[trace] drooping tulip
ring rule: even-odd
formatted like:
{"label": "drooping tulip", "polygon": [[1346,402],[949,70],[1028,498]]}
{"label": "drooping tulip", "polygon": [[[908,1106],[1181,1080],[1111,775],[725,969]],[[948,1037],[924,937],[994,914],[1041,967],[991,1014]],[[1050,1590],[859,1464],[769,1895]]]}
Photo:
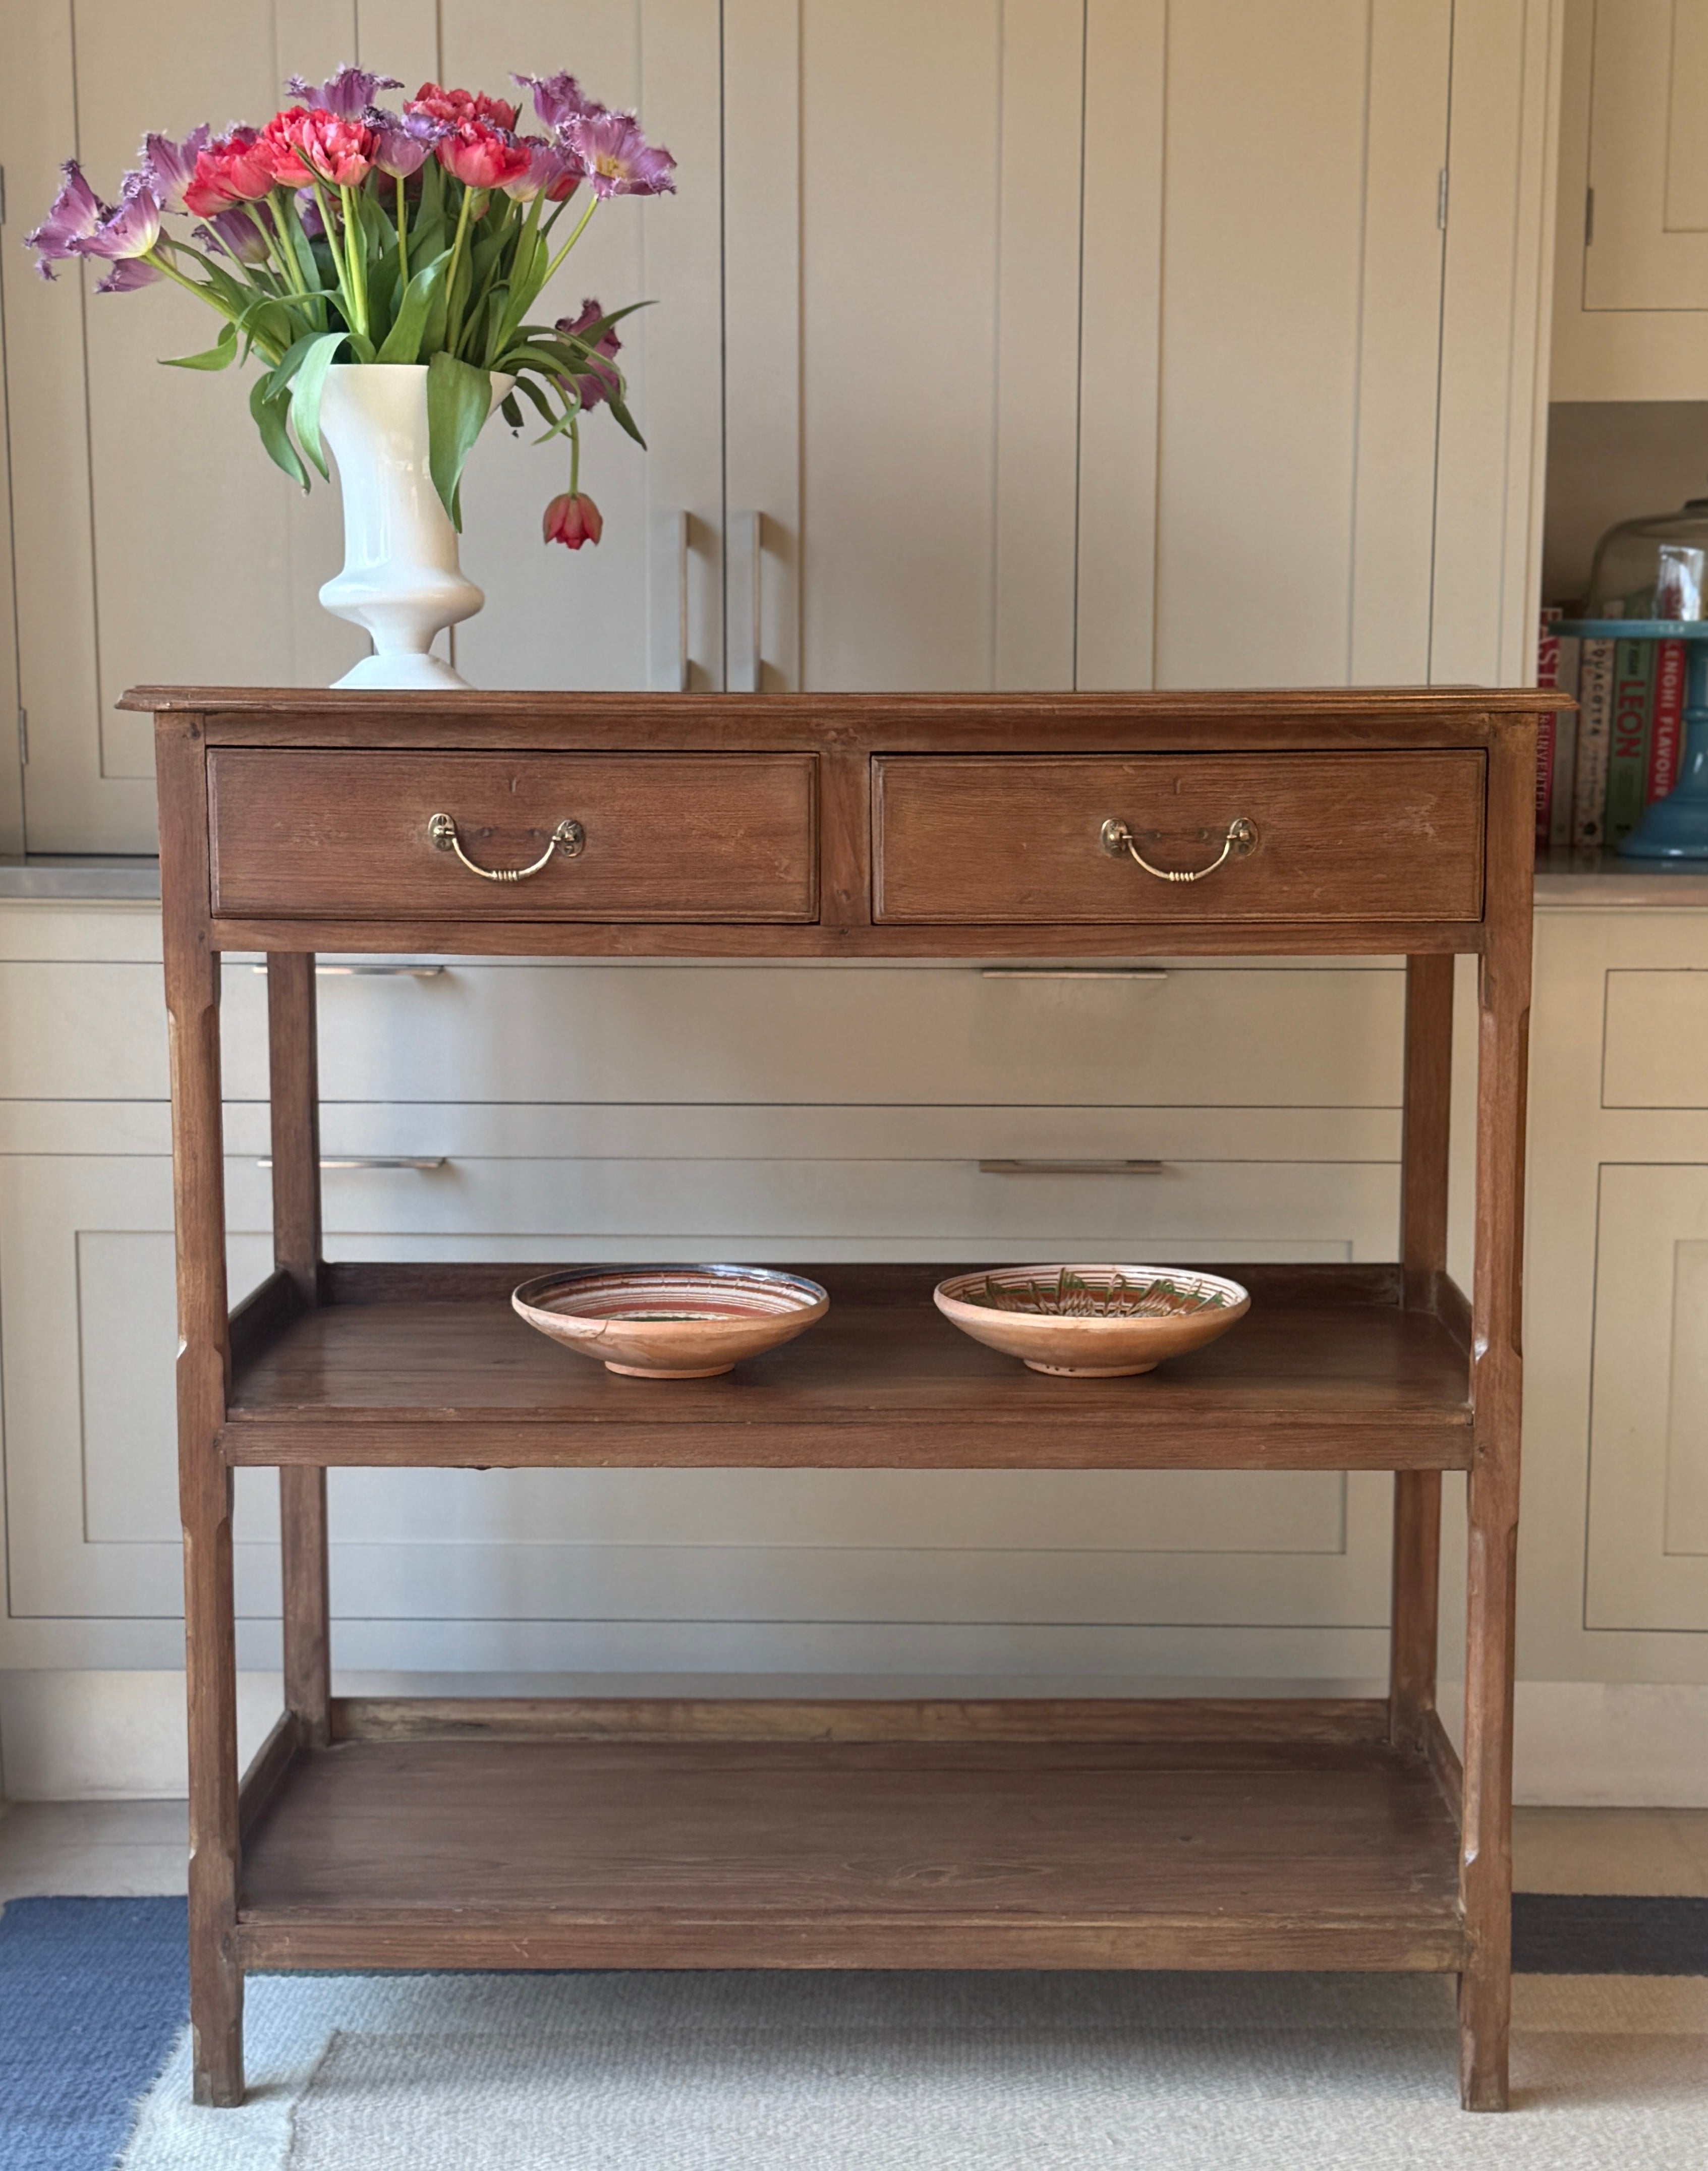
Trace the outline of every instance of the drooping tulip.
{"label": "drooping tulip", "polygon": [[598,544],[602,531],[602,519],[594,501],[584,493],[564,493],[554,498],[546,508],[543,522],[543,537],[547,543],[559,543],[571,549],[578,549],[585,544]]}
{"label": "drooping tulip", "polygon": [[651,195],[674,191],[674,159],[666,148],[650,145],[632,113],[607,112],[575,117],[565,125],[565,137],[585,164],[594,193],[602,199],[623,195]]}
{"label": "drooping tulip", "polygon": [[[582,411],[589,411],[620,388],[620,376],[614,366],[605,367],[597,358],[591,358],[586,368],[574,376],[573,381]],[[585,298],[580,313],[574,319],[567,317],[557,320],[554,329],[560,335],[581,340],[604,314],[598,301]],[[613,358],[620,351],[621,342],[613,325],[606,330],[593,346],[593,357]]]}

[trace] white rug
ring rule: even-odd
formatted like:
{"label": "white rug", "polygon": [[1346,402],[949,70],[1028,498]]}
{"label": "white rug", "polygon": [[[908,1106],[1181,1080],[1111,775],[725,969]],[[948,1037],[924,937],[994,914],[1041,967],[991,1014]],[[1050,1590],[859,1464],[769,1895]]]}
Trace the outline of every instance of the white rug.
{"label": "white rug", "polygon": [[256,1978],[249,1986],[247,2029],[251,2101],[239,2111],[198,2110],[190,2104],[187,2039],[143,2103],[121,2171],[1701,2171],[1708,2163],[1708,1979],[1529,1977],[1519,1983],[1513,2114],[1470,2118],[1458,2110],[1449,1985],[1432,1977],[613,1973],[602,1975]]}

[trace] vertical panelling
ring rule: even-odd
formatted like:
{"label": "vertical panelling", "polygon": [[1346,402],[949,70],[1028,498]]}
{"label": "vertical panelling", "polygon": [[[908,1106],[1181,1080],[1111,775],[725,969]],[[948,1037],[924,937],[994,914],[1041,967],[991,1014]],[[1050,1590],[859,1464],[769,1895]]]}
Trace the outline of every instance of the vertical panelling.
{"label": "vertical panelling", "polygon": [[[439,11],[446,78],[504,93],[510,69],[547,75],[569,67],[590,92],[610,105],[637,108],[651,138],[668,146],[680,163],[681,194],[602,202],[576,249],[535,306],[532,320],[548,323],[595,298],[608,308],[641,300],[653,305],[625,320],[619,334],[631,406],[651,449],[643,451],[598,410],[583,424],[581,485],[599,504],[607,524],[601,544],[574,553],[541,542],[542,510],[569,482],[568,445],[536,446],[537,421],[513,437],[501,419],[490,426],[471,460],[465,490],[464,568],[487,593],[486,608],[455,635],[458,667],[482,688],[645,688],[650,681],[649,599],[671,594],[651,556],[667,544],[656,515],[685,512],[690,516],[690,646],[704,683],[715,683],[720,489],[717,0],[629,0],[567,10],[553,0],[446,0]],[[582,207],[577,199],[560,221],[563,239]]]}
{"label": "vertical panelling", "polygon": [[[1080,218],[1084,161],[1070,155],[1083,126],[1085,0],[1006,0],[1001,10],[995,368],[994,580],[991,685],[1002,689],[1060,689],[1074,685],[1077,490],[1079,307],[1081,281]],[[1062,153],[1040,155],[1043,142],[1057,141]]]}
{"label": "vertical panelling", "polygon": [[[727,507],[735,517],[729,537],[727,594],[732,683],[774,689],[801,687],[801,203],[800,0],[724,0],[722,13],[724,248],[725,461]],[[755,514],[763,546],[755,557]],[[759,629],[758,653],[752,653],[755,624]]]}
{"label": "vertical panelling", "polygon": [[1430,676],[1436,683],[1525,683],[1534,677],[1539,570],[1554,207],[1553,174],[1559,68],[1559,0],[1455,0],[1449,143],[1450,195],[1442,328],[1440,418]]}
{"label": "vertical panelling", "polygon": [[1452,0],[1376,0],[1371,12],[1364,189],[1364,225],[1357,367],[1357,448],[1352,512],[1352,582],[1347,677],[1352,684],[1421,683],[1429,677],[1427,596],[1432,570],[1443,262]]}
{"label": "vertical panelling", "polygon": [[1159,686],[1338,683],[1347,676],[1363,252],[1363,203],[1370,34],[1368,0],[1323,0],[1304,15],[1282,0],[1197,0],[1170,11],[1168,57],[1155,674]]}
{"label": "vertical panelling", "polygon": [[[800,626],[798,684],[833,689],[1066,685],[1071,682],[1082,8],[1064,0],[950,0],[928,11],[887,0],[858,8],[811,0],[792,11],[742,2],[725,18],[726,165],[730,174],[730,511],[764,516],[763,683],[784,684],[791,621]],[[792,145],[799,144],[800,205],[796,254],[783,254],[794,222],[785,201],[756,207],[768,248],[743,227],[758,189],[737,164],[768,161],[774,142],[783,173],[764,178],[768,196],[786,199]],[[755,317],[781,342],[751,374],[736,357],[752,352]],[[731,624],[752,622],[743,569],[732,565]],[[798,387],[798,441],[790,442],[791,369]],[[799,601],[778,592],[793,571]]]}
{"label": "vertical panelling", "polygon": [[1143,689],[1153,683],[1159,343],[1167,0],[1090,0],[1086,12],[1075,685],[1090,690]]}

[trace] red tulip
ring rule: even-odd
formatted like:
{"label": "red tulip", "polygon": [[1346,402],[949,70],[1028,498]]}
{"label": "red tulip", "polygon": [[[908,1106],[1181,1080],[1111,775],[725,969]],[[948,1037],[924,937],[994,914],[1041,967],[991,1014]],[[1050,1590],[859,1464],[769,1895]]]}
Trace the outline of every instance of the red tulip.
{"label": "red tulip", "polygon": [[265,197],[274,184],[276,153],[274,140],[245,126],[216,139],[196,154],[193,175],[182,190],[185,208],[197,217],[211,217],[237,204]]}
{"label": "red tulip", "polygon": [[300,108],[276,115],[263,133],[276,143],[275,173],[279,184],[288,186],[305,185],[314,179],[340,186],[358,186],[372,169],[375,143],[373,131],[360,121],[345,120],[327,110]]}
{"label": "red tulip", "polygon": [[443,166],[468,188],[484,190],[501,188],[528,174],[533,162],[531,151],[505,132],[479,120],[468,120],[456,125],[436,143],[436,154]]}
{"label": "red tulip", "polygon": [[543,520],[543,533],[545,542],[558,542],[572,549],[579,549],[585,543],[599,544],[602,530],[602,518],[594,501],[584,494],[563,494],[553,499],[547,508]]}

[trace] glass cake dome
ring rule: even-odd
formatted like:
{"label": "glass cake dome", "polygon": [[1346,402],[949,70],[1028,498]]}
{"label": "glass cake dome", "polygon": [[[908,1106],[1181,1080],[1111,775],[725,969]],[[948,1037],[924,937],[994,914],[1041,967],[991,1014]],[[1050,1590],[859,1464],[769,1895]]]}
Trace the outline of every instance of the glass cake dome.
{"label": "glass cake dome", "polygon": [[1679,510],[1638,517],[1616,525],[1604,535],[1595,550],[1585,617],[1694,622],[1708,615],[1708,496],[1691,499]]}

